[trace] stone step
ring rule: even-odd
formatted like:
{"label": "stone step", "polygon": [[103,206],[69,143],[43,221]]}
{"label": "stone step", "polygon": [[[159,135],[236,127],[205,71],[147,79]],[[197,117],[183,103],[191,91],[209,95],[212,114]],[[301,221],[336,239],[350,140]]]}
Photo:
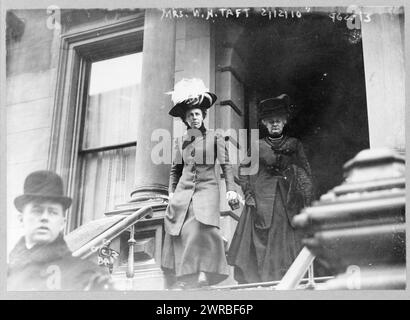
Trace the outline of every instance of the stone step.
{"label": "stone step", "polygon": [[[135,275],[134,278],[127,278],[124,272],[114,272],[112,275],[112,279],[115,284],[115,288],[118,290],[165,290],[179,291],[182,289],[165,289],[165,281],[163,275],[160,275],[155,269],[141,274]],[[198,289],[187,289],[190,290],[274,290],[280,281],[271,281],[269,282],[264,282],[232,285],[203,287]],[[309,279],[305,278],[301,280],[297,290],[310,290],[314,288],[309,283]],[[318,277],[314,278],[316,284],[320,284],[335,278],[330,276],[328,277]]]}

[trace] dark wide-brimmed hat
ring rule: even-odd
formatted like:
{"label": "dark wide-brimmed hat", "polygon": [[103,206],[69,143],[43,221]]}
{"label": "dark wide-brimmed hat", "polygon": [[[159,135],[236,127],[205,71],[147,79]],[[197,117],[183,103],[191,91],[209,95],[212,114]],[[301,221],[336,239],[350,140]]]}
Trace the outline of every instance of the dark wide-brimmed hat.
{"label": "dark wide-brimmed hat", "polygon": [[174,117],[184,117],[187,110],[191,108],[200,108],[207,109],[211,107],[217,100],[217,96],[213,93],[209,92],[208,88],[206,88],[202,80],[197,78],[189,79],[184,78],[176,84],[173,91],[166,93],[172,95],[172,100],[174,104],[172,108],[169,112],[170,115]]}
{"label": "dark wide-brimmed hat", "polygon": [[258,113],[259,120],[265,119],[271,117],[271,116],[284,115],[289,118],[291,112],[290,97],[286,94],[282,94],[276,97],[263,100],[259,103],[259,115]]}
{"label": "dark wide-brimmed hat", "polygon": [[62,204],[63,208],[66,209],[71,205],[72,199],[64,195],[62,178],[57,174],[50,171],[42,170],[33,172],[26,177],[24,184],[24,194],[21,195],[15,198],[14,203],[16,208],[21,212],[26,204],[31,201],[36,200],[53,201]]}

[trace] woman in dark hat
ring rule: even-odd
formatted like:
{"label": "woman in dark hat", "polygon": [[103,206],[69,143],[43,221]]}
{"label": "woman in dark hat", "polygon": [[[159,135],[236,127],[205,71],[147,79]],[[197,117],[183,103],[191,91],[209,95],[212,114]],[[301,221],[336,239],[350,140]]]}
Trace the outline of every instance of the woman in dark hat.
{"label": "woman in dark hat", "polygon": [[176,276],[175,288],[193,288],[215,284],[225,279],[229,275],[225,252],[224,243],[219,228],[220,213],[219,204],[219,189],[215,171],[215,159],[218,159],[225,177],[228,201],[238,201],[234,183],[232,168],[229,162],[223,137],[206,129],[203,122],[207,110],[216,102],[216,95],[207,91],[201,79],[184,79],[176,84],[172,96],[174,106],[169,113],[175,117],[180,117],[187,127],[187,132],[180,143],[175,149],[175,155],[170,173],[169,192],[169,202],[166,212],[164,222],[166,232],[163,247],[162,266],[164,270],[169,272]]}
{"label": "woman in dark hat", "polygon": [[268,135],[257,141],[258,154],[259,168],[256,174],[250,175],[243,174],[247,164],[241,164],[239,171],[240,183],[245,196],[245,207],[232,240],[228,255],[228,263],[235,267],[235,279],[241,283],[258,282],[280,280],[284,275],[298,254],[301,249],[301,241],[299,233],[293,227],[292,219],[302,208],[310,203],[312,199],[313,191],[310,166],[304,152],[301,142],[284,134],[284,129],[289,119],[290,113],[289,97],[285,94],[261,101],[259,105],[259,123]]}

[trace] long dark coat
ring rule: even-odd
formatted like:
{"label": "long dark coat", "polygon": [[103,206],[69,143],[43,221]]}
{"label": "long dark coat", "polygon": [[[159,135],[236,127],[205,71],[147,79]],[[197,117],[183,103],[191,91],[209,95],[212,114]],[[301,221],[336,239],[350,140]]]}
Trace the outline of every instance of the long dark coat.
{"label": "long dark coat", "polygon": [[59,236],[54,242],[46,245],[35,245],[32,249],[27,249],[24,238],[20,239],[10,254],[10,260],[8,268],[7,287],[7,291],[39,291],[62,290],[97,290],[112,289],[112,285],[108,273],[104,268],[99,266],[88,260],[84,260],[72,256],[72,254],[62,236]]}
{"label": "long dark coat", "polygon": [[260,139],[255,146],[259,151],[258,158],[255,152],[251,155],[252,163],[258,163],[259,167],[257,171],[250,175],[244,175],[243,173],[248,164],[241,164],[239,178],[246,200],[244,209],[231,243],[228,255],[228,263],[236,267],[235,274],[241,277],[236,277],[239,282],[254,282],[276,280],[282,276],[295,258],[301,247],[300,238],[293,226],[293,218],[305,206],[311,202],[313,195],[313,187],[310,166],[303,150],[303,146],[299,140],[286,136],[275,145],[268,138]]}
{"label": "long dark coat", "polygon": [[198,130],[189,130],[182,140],[176,143],[173,163],[171,168],[169,186],[169,192],[174,194],[167,207],[165,217],[165,231],[169,234],[174,236],[179,235],[191,200],[196,220],[207,225],[219,227],[220,222],[219,193],[220,193],[215,171],[215,160],[218,159],[225,178],[226,187],[227,191],[234,191],[235,189],[232,167],[229,163],[229,159],[223,136],[212,131],[206,129],[201,132]]}
{"label": "long dark coat", "polygon": [[[266,229],[270,227],[272,222],[272,209],[276,198],[281,191],[287,200],[286,207],[286,211],[290,224],[293,225],[293,217],[297,214],[300,209],[311,201],[313,192],[313,187],[311,179],[311,170],[303,149],[301,142],[295,138],[288,137],[284,137],[283,142],[276,148],[270,144],[268,139],[260,139],[257,146],[259,150],[259,169],[257,174],[247,176],[241,175],[242,165],[240,169],[240,184],[246,195],[252,195],[256,202],[257,214],[258,218],[256,222],[259,228]],[[284,179],[287,183],[282,183]]]}

